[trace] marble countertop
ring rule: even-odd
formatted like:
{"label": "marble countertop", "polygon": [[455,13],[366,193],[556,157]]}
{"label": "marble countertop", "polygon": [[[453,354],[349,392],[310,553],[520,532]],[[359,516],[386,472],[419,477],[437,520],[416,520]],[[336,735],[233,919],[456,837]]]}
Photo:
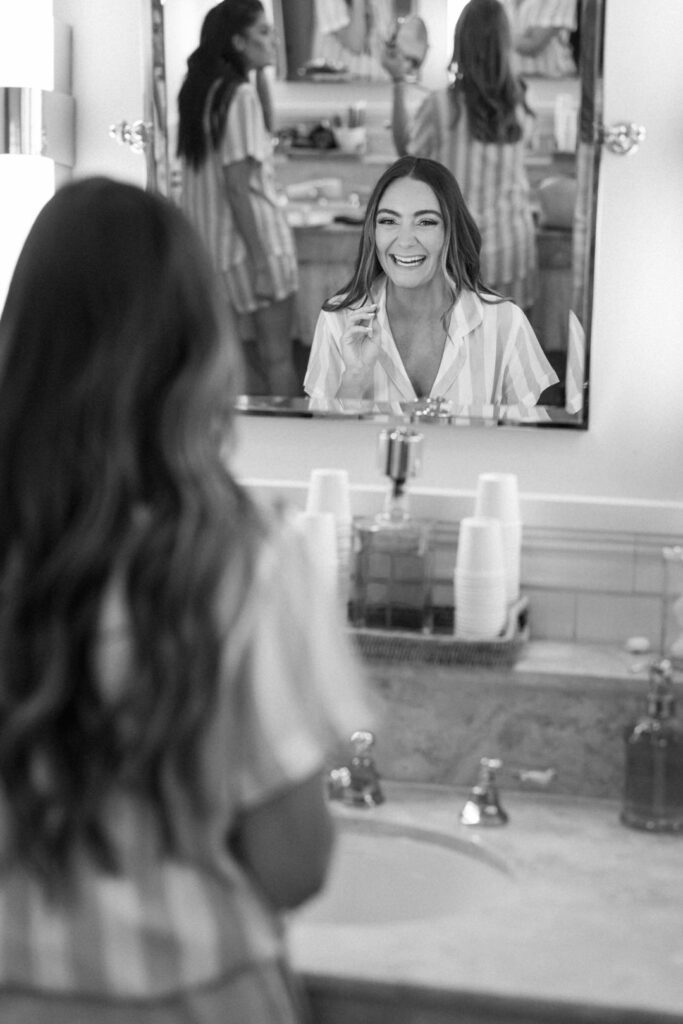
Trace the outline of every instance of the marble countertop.
{"label": "marble countertop", "polygon": [[481,998],[506,1007],[504,1016],[475,1018],[502,1021],[512,1007],[546,1005],[541,1016],[515,1016],[514,1021],[554,1019],[600,1022],[683,1020],[683,836],[655,835],[625,828],[618,822],[619,805],[611,801],[511,792],[501,795],[511,822],[500,828],[466,828],[457,821],[467,792],[440,786],[386,782],[386,804],[368,811],[333,804],[338,817],[372,817],[377,821],[430,829],[473,843],[504,860],[513,876],[509,890],[501,903],[425,919],[365,925],[307,923],[305,908],[291,916],[290,947],[295,967],[309,980],[323,979],[326,985],[396,986],[439,999],[454,1013],[460,1001]]}

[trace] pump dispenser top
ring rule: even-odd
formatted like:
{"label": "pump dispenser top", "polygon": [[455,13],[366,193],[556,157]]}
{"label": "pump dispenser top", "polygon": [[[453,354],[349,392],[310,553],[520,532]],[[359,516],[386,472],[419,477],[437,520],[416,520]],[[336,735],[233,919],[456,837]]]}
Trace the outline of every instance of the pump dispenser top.
{"label": "pump dispenser top", "polygon": [[625,752],[625,773],[624,796],[621,820],[625,825],[654,832],[683,832],[683,728],[676,715],[672,664],[665,659],[650,666],[646,713],[624,730]]}

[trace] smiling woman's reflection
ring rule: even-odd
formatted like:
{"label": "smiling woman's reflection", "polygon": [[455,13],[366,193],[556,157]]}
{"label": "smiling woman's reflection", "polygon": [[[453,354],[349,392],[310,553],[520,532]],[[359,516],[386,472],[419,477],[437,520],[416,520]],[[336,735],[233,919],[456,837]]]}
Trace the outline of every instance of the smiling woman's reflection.
{"label": "smiling woman's reflection", "polygon": [[449,399],[456,406],[513,405],[532,407],[545,389],[558,380],[521,308],[487,288],[480,275],[480,233],[467,208],[455,178],[444,165],[429,159],[402,157],[381,176],[368,202],[359,252],[352,280],[324,305],[317,324],[304,385],[306,393],[314,399],[370,399],[381,402],[412,401],[424,397]]}

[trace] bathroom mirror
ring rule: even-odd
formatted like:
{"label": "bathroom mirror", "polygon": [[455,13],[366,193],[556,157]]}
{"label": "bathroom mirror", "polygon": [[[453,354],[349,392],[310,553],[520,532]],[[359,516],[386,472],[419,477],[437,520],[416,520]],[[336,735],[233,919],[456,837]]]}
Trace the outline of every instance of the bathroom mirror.
{"label": "bathroom mirror", "polygon": [[[592,304],[597,191],[601,149],[597,134],[602,115],[602,56],[605,0],[577,0],[580,22],[577,78],[556,81],[544,78],[528,78],[530,105],[537,110],[537,133],[527,163],[537,214],[540,292],[531,322],[562,383],[543,395],[544,405],[527,412],[514,409],[463,410],[423,408],[424,403],[411,403],[408,408],[379,409],[369,402],[348,410],[331,401],[326,409],[320,402],[264,396],[244,396],[239,407],[247,413],[316,417],[399,417],[459,425],[475,422],[578,428],[588,427]],[[152,145],[147,154],[149,187],[173,197],[181,187],[174,158],[177,93],[187,57],[197,44],[201,21],[212,0],[143,0],[151,37],[147,120],[153,124]],[[321,84],[286,81],[286,74],[272,82],[279,128],[291,113],[315,121],[364,97],[385,140],[381,155],[371,150],[364,156],[318,152],[309,177],[321,177],[321,165],[336,174],[341,163],[348,192],[353,189],[354,175],[371,185],[394,156],[388,124],[391,101],[391,83],[353,81]],[[465,0],[406,0],[398,14],[417,13],[425,19],[430,32],[430,52],[426,67],[437,56],[440,74],[446,72],[455,21]],[[301,313],[299,356],[303,369],[312,334],[311,318],[320,305],[305,273],[321,269],[315,258],[307,266],[303,243],[312,241],[316,233],[306,226],[306,238],[297,230],[302,276],[299,305],[309,302],[308,318]],[[277,27],[283,33],[283,9],[305,11],[313,0],[263,0]],[[294,169],[302,181],[303,165],[285,153],[278,157],[278,179],[287,181],[286,171]],[[355,254],[360,228],[347,225],[346,245]],[[323,250],[339,252],[340,236],[324,240]],[[342,285],[349,275],[345,269],[334,278],[335,286]]]}

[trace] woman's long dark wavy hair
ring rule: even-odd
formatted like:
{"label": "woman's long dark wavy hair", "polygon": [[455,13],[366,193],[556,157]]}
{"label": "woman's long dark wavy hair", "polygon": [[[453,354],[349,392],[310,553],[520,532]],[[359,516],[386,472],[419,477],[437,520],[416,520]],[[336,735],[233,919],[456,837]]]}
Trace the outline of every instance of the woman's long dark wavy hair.
{"label": "woman's long dark wavy hair", "polygon": [[368,201],[354,273],[350,281],[322,306],[324,310],[331,311],[361,305],[371,299],[373,284],[383,271],[376,252],[376,219],[384,193],[393,182],[405,178],[415,179],[429,186],[436,196],[443,220],[446,240],[441,256],[441,267],[452,301],[443,319],[447,319],[463,288],[474,291],[487,301],[494,301],[497,296],[482,281],[480,271],[481,234],[468,209],[455,177],[444,165],[431,159],[412,156],[403,156],[396,160],[379,178]]}
{"label": "woman's long dark wavy hair", "polygon": [[[233,396],[241,382],[241,362],[235,340],[224,328],[207,256],[183,214],[163,198],[124,183],[95,177],[65,186],[42,208],[19,257],[0,324],[0,643],[0,791],[12,829],[2,845],[5,860],[20,862],[51,886],[67,882],[74,853],[85,848],[105,868],[117,870],[103,815],[107,795],[124,786],[148,800],[157,813],[161,837],[172,851],[176,844],[171,819],[171,791],[185,793],[200,815],[203,807],[198,760],[203,731],[216,705],[220,648],[215,602],[229,563],[231,583],[243,601],[262,527],[249,500],[223,465],[219,439],[231,434]],[[117,579],[129,619],[132,662],[120,695],[104,694],[96,667],[105,594]]]}
{"label": "woman's long dark wavy hair", "polygon": [[198,48],[188,58],[186,75],[178,95],[179,125],[178,132],[177,155],[185,158],[193,167],[199,167],[207,157],[207,141],[204,124],[207,95],[214,84],[219,83],[212,96],[209,114],[210,141],[215,150],[220,144],[225,128],[229,106],[238,86],[247,80],[247,71],[243,57],[233,44],[233,36],[242,34],[255,23],[264,8],[260,0],[224,0],[208,11],[203,21]]}
{"label": "woman's long dark wavy hair", "polygon": [[451,63],[456,69],[455,79],[449,90],[452,111],[451,126],[455,126],[461,115],[463,101],[468,117],[469,129],[474,139],[489,143],[505,144],[520,141],[523,131],[518,115],[519,105],[531,114],[525,99],[525,87],[522,80],[513,74],[511,65],[512,45],[511,30],[507,14],[499,0],[469,0],[459,16],[454,33],[454,47]]}

